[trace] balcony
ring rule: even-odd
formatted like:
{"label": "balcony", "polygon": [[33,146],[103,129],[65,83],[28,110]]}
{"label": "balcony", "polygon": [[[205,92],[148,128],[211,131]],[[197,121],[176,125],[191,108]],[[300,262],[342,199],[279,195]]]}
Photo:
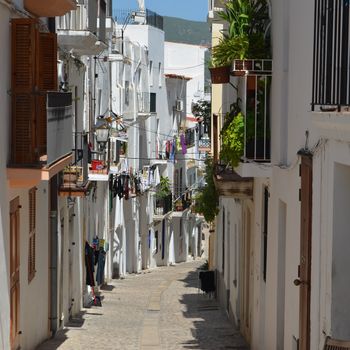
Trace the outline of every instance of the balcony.
{"label": "balcony", "polygon": [[211,148],[211,141],[208,135],[204,134],[202,138],[200,138],[198,143],[199,151],[202,152],[210,152]]}
{"label": "balcony", "polygon": [[165,216],[171,212],[173,208],[172,198],[172,194],[171,194],[166,197],[162,198],[158,198],[154,197],[154,209],[153,218],[155,221],[159,221],[163,220]]}
{"label": "balcony", "polygon": [[[54,92],[47,92],[35,97],[36,96],[17,94],[14,96],[16,108],[14,112],[17,117],[13,119],[12,128],[12,135],[11,160],[8,167],[7,172],[8,179],[11,187],[31,187],[36,185],[41,181],[48,180],[71,163],[72,155],[72,142],[71,138],[72,124],[72,97],[71,93]],[[34,112],[32,116],[27,114],[25,108],[29,103]]]}
{"label": "balcony", "polygon": [[[90,55],[97,55],[107,49],[107,45],[103,42],[105,33],[105,28],[97,28],[97,5],[96,0],[86,0],[86,4],[78,4],[76,10],[68,13],[65,16],[56,18],[56,23],[58,39],[58,44],[67,51],[74,52],[77,56]],[[105,26],[105,18],[104,20],[100,18],[98,22]]]}
{"label": "balcony", "polygon": [[185,131],[185,140],[187,148],[190,148],[195,146],[195,140],[196,128],[190,128]]}
{"label": "balcony", "polygon": [[59,194],[61,196],[77,197],[81,197],[86,196],[89,192],[92,183],[88,179],[88,159],[89,155],[88,142],[88,137],[86,133],[74,133],[73,136],[75,146],[73,150],[74,161],[68,166],[63,170],[63,173],[60,179]]}
{"label": "balcony", "polygon": [[25,9],[38,17],[50,17],[63,16],[68,12],[76,9],[76,0],[46,0],[42,1],[34,0],[24,0],[24,5]]}
{"label": "balcony", "polygon": [[179,188],[175,191],[180,194],[177,196],[175,201],[174,204],[174,208],[172,216],[175,217],[182,217],[184,211],[191,208],[192,202],[192,190],[188,190],[184,191],[183,189]]}
{"label": "balcony", "polygon": [[109,180],[110,166],[110,162],[106,160],[96,159],[92,159],[90,165],[89,163],[88,179],[91,181],[100,181],[105,182]]}
{"label": "balcony", "polygon": [[241,80],[241,87],[238,92],[241,97],[241,101],[244,129],[244,137],[243,142],[244,146],[240,164],[235,170],[241,177],[266,177],[270,176],[271,171],[270,167],[263,167],[263,163],[270,163],[271,154],[270,147],[270,104],[271,68],[270,63],[264,62],[269,60],[249,60],[245,61],[241,61],[242,65],[238,65],[239,62],[234,62],[234,72],[244,72],[242,76],[237,78]]}
{"label": "balcony", "polygon": [[138,116],[141,117],[149,117],[151,114],[150,97],[150,93],[148,92],[137,92],[137,100]]}
{"label": "balcony", "polygon": [[231,168],[225,165],[217,164],[214,169],[214,181],[215,187],[219,195],[222,196],[232,197],[240,199],[245,199],[253,197],[253,185],[254,183],[253,178],[242,177],[238,174]]}

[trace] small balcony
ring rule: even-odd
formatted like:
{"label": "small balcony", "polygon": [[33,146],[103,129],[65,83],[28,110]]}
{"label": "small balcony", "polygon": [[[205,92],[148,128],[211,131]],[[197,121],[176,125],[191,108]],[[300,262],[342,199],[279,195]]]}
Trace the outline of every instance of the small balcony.
{"label": "small balcony", "polygon": [[[110,166],[110,162],[107,160],[96,159],[92,159],[90,165],[89,163],[88,179],[91,181],[101,181],[105,182],[109,180]],[[93,156],[96,152],[92,152]]]}
{"label": "small balcony", "polygon": [[89,156],[88,139],[88,135],[85,133],[74,133],[73,136],[74,147],[73,152],[74,161],[68,166],[64,169],[60,179],[59,194],[61,196],[78,197],[82,197],[87,195],[91,187],[91,183],[88,179],[88,160]]}
{"label": "small balcony", "polygon": [[107,49],[107,45],[103,42],[105,33],[105,19],[99,19],[99,23],[104,26],[104,28],[97,28],[97,4],[96,0],[86,0],[85,4],[79,4],[75,11],[71,11],[64,16],[56,18],[56,23],[58,39],[58,45],[69,51],[74,52],[77,56],[90,55],[96,55]]}
{"label": "small balcony", "polygon": [[24,5],[25,9],[38,17],[50,17],[63,16],[68,12],[76,9],[76,0],[46,0],[42,1],[34,0],[24,0]]}
{"label": "small balcony", "polygon": [[137,92],[137,100],[138,116],[141,117],[149,117],[151,114],[150,97],[150,93],[148,92]]}
{"label": "small balcony", "polygon": [[203,137],[199,139],[198,143],[199,151],[202,152],[210,152],[211,148],[211,141],[208,135],[203,135]]}
{"label": "small balcony", "polygon": [[[31,187],[36,185],[41,181],[48,180],[62,170],[71,163],[72,157],[72,140],[71,136],[72,126],[72,97],[71,93],[56,92],[49,92],[34,96],[17,94],[13,96],[15,108],[12,124],[12,135],[11,158],[7,171],[8,179],[11,187]],[[32,114],[27,114],[25,107],[31,106],[31,110]]]}
{"label": "small balcony", "polygon": [[171,194],[166,197],[160,198],[158,198],[154,197],[154,213],[153,218],[156,222],[157,221],[163,220],[164,217],[172,211],[173,207],[172,198],[172,194]]}
{"label": "small balcony", "polygon": [[214,181],[215,187],[219,195],[222,196],[232,197],[240,199],[245,199],[253,197],[253,185],[254,183],[253,178],[242,177],[230,167],[226,165],[222,164],[217,164],[214,168]]}

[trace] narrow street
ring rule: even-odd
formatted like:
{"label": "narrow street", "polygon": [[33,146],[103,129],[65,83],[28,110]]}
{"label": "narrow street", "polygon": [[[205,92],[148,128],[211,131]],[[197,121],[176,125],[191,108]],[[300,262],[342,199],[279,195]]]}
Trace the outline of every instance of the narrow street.
{"label": "narrow street", "polygon": [[81,318],[73,319],[66,328],[58,333],[55,338],[48,341],[41,345],[37,350],[66,349],[119,349],[123,350],[150,349],[174,350],[179,349],[249,349],[245,345],[244,341],[228,320],[224,311],[219,308],[217,302],[198,292],[198,273],[197,268],[204,262],[198,260],[194,262],[184,263],[170,267],[164,267],[137,275],[131,275],[122,280],[113,280],[101,293],[102,307],[94,306],[89,309],[83,309]]}

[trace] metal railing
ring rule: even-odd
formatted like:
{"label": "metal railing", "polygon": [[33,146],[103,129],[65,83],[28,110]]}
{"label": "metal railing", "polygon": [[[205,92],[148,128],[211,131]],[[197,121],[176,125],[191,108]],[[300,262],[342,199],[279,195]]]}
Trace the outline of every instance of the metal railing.
{"label": "metal railing", "polygon": [[349,2],[342,0],[327,1],[325,0],[315,0],[315,7],[314,30],[313,53],[313,70],[312,93],[312,97],[311,106],[313,111],[317,105],[321,111],[341,110],[341,106],[350,106],[350,76],[349,72],[350,62],[350,37],[348,33],[350,28],[349,21]]}
{"label": "metal railing", "polygon": [[270,96],[271,76],[267,75],[248,75],[246,78],[246,99],[244,115],[244,158],[255,161],[266,162],[270,161]]}

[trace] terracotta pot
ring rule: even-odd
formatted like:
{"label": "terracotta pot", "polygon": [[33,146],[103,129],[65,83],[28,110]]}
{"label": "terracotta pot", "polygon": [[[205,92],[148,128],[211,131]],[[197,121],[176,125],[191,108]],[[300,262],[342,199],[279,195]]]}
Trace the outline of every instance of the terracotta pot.
{"label": "terracotta pot", "polygon": [[211,74],[211,78],[212,84],[222,84],[229,83],[230,81],[230,66],[224,66],[220,67],[215,67],[209,68]]}

